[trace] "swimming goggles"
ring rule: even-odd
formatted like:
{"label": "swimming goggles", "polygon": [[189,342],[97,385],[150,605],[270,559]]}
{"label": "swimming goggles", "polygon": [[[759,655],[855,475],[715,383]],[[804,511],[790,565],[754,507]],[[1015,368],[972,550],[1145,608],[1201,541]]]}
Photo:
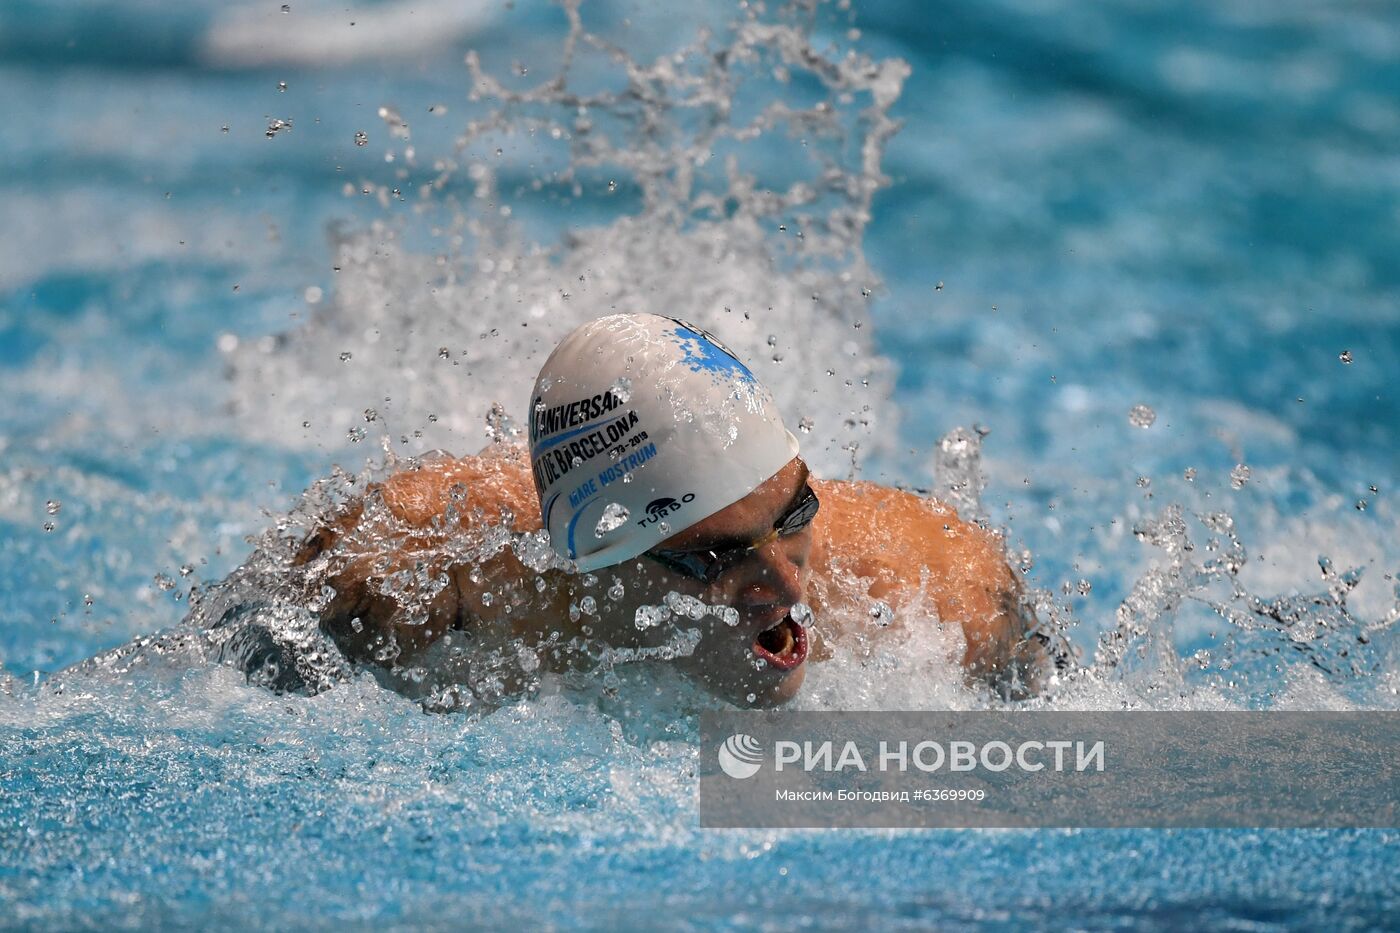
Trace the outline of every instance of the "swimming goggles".
{"label": "swimming goggles", "polygon": [[805,484],[792,504],[775,522],[772,530],[756,541],[727,548],[689,551],[656,548],[645,552],[644,556],[679,574],[710,584],[714,582],[727,571],[747,559],[751,553],[763,547],[775,539],[799,533],[811,523],[817,514],[820,503],[810,485]]}

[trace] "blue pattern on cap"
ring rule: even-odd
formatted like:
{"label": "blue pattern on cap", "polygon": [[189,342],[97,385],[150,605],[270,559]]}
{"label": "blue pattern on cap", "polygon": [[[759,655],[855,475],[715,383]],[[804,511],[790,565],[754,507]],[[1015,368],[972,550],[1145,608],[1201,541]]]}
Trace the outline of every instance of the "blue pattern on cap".
{"label": "blue pattern on cap", "polygon": [[693,372],[700,373],[707,372],[718,378],[734,377],[751,384],[756,384],[756,378],[744,364],[725,348],[704,334],[678,321],[678,326],[674,332],[679,347],[685,355],[681,362]]}

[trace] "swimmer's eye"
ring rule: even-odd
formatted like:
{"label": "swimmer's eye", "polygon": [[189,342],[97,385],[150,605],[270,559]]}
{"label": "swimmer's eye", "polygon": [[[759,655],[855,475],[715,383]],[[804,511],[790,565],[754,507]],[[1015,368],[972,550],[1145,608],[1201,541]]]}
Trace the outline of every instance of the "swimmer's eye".
{"label": "swimmer's eye", "polygon": [[730,569],[745,560],[752,552],[778,537],[790,536],[799,533],[811,524],[819,510],[820,502],[809,484],[805,484],[788,509],[774,522],[773,530],[756,541],[727,548],[690,551],[663,549],[652,549],[644,555],[672,571],[708,584],[712,583]]}

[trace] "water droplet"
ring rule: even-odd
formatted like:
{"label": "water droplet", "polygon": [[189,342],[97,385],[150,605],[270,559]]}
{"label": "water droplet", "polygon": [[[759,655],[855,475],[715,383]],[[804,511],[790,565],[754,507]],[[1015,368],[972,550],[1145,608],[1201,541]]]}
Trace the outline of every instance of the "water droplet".
{"label": "water droplet", "polygon": [[367,133],[363,131],[357,131],[354,136],[354,142],[357,147],[363,147],[367,145],[368,141]]}
{"label": "water droplet", "polygon": [[1136,481],[1136,485],[1140,488],[1148,488],[1151,484],[1151,479],[1146,476],[1139,476]]}
{"label": "water droplet", "polygon": [[630,400],[632,392],[632,383],[630,378],[624,376],[620,378],[609,388],[613,395],[617,397],[618,401],[625,404]]}
{"label": "water droplet", "polygon": [[1355,508],[1359,511],[1366,511],[1368,504],[1367,500],[1363,499],[1359,499],[1355,504]]}
{"label": "water droplet", "polygon": [[814,426],[814,422],[812,418],[808,417],[802,417],[798,422],[799,431],[804,434],[810,433]]}
{"label": "water droplet", "polygon": [[291,13],[291,8],[290,4],[282,4],[280,9],[282,13],[287,14]]}
{"label": "water droplet", "polygon": [[1368,488],[1370,492],[1374,494],[1379,492],[1377,485],[1369,485]]}
{"label": "water droplet", "polygon": [[48,515],[58,515],[62,506],[61,500],[52,499],[47,501],[45,508]]}
{"label": "water droplet", "polygon": [[893,611],[889,605],[883,601],[877,600],[870,605],[869,613],[872,620],[876,625],[883,628],[888,626],[894,621],[894,615]]}
{"label": "water droplet", "polygon": [[339,360],[342,362],[346,362],[350,361],[353,357],[352,353],[348,351],[344,351],[339,354]]}
{"label": "water droplet", "polygon": [[494,401],[486,416],[486,432],[493,442],[498,443],[505,442],[519,434],[519,430],[500,403]]}
{"label": "water droplet", "polygon": [[595,538],[599,538],[623,525],[630,517],[629,511],[625,506],[614,502],[606,505],[600,518],[595,527]]}
{"label": "water droplet", "polygon": [[935,287],[935,291],[940,291],[944,289],[944,282],[940,280],[937,283]]}
{"label": "water droplet", "polygon": [[1077,584],[1077,590],[1080,595],[1086,595],[1092,591],[1092,585],[1090,581],[1086,579],[1080,579]]}
{"label": "water droplet", "polygon": [[450,359],[450,349],[445,346],[438,348],[438,357],[441,359]]}
{"label": "water droplet", "polygon": [[226,134],[230,133],[230,128],[228,124],[221,125],[221,133]]}
{"label": "water droplet", "polygon": [[153,579],[155,584],[161,591],[171,591],[176,585],[174,580],[165,574],[157,573]]}
{"label": "water droplet", "polygon": [[615,180],[610,180],[607,187],[609,192],[614,192],[617,188],[617,184]]}
{"label": "water droplet", "polygon": [[757,698],[755,693],[749,692],[746,697],[748,703],[755,703]]}
{"label": "water droplet", "polygon": [[376,410],[372,408],[366,408],[363,413],[364,420],[368,423],[371,423],[377,420],[378,414]]}
{"label": "water droplet", "polygon": [[288,89],[288,85],[286,81],[278,81],[277,84],[277,88],[279,92],[284,92]]}
{"label": "water droplet", "polygon": [[634,625],[639,630],[645,630],[656,626],[670,618],[670,611],[663,606],[642,606],[637,608],[634,615]]}
{"label": "water droplet", "polygon": [[55,522],[47,521],[49,522],[44,522],[42,527],[45,532],[53,532],[56,528]]}
{"label": "water droplet", "polygon": [[1351,364],[1353,361],[1353,356],[1350,350],[1343,350],[1339,355],[1340,361],[1344,364]]}
{"label": "water droplet", "polygon": [[392,136],[406,140],[410,138],[410,132],[409,127],[400,114],[395,108],[386,105],[379,107],[377,113],[389,129]]}
{"label": "water droplet", "polygon": [[1128,416],[1130,424],[1136,427],[1145,429],[1150,427],[1156,421],[1156,413],[1150,406],[1139,404],[1131,408]]}
{"label": "water droplet", "polygon": [[363,428],[353,427],[347,431],[347,439],[355,444],[363,440],[366,436],[366,432]]}
{"label": "water droplet", "polygon": [[292,128],[292,121],[289,119],[272,119],[269,123],[265,134],[267,138],[272,139],[280,132]]}
{"label": "water droplet", "polygon": [[808,628],[813,624],[814,615],[809,605],[803,602],[797,602],[791,608],[789,614],[793,621],[797,623],[804,628]]}
{"label": "water droplet", "polygon": [[1194,482],[1197,472],[1194,467],[1188,467],[1184,470],[1183,475],[1184,479],[1189,482]]}
{"label": "water droplet", "polygon": [[1241,489],[1249,482],[1251,474],[1251,468],[1244,464],[1237,464],[1230,472],[1230,480],[1232,488],[1237,490]]}
{"label": "water droplet", "polygon": [[621,600],[625,594],[625,589],[622,581],[618,578],[614,578],[613,582],[607,593],[607,599],[614,601]]}

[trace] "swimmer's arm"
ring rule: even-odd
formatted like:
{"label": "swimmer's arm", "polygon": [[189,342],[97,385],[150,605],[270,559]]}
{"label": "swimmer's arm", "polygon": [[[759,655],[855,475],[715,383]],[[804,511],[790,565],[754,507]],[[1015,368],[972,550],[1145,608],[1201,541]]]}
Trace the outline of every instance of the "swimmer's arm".
{"label": "swimmer's arm", "polygon": [[[298,560],[304,562],[324,556],[328,564],[328,584],[336,591],[322,615],[322,623],[352,659],[408,662],[452,628],[468,628],[489,611],[482,598],[492,580],[523,579],[523,570],[508,549],[472,574],[470,567],[443,556],[449,542],[471,535],[481,522],[511,517],[512,530],[518,533],[537,529],[537,503],[523,448],[497,444],[476,456],[457,459],[444,457],[395,474],[366,492],[376,507],[368,510],[363,499],[309,537]],[[384,579],[401,570],[425,571],[437,592],[417,607],[407,607],[383,589]]]}
{"label": "swimmer's arm", "polygon": [[[309,536],[296,560],[301,564],[324,559],[324,583],[333,593],[320,612],[320,624],[350,660],[407,663],[435,641],[457,620],[461,607],[461,595],[453,569],[435,567],[419,553],[380,533],[373,520],[365,518],[364,502],[357,502],[332,522]],[[410,611],[386,586],[386,581],[397,572],[424,570],[433,578],[446,571],[448,583],[422,605],[419,612]],[[369,495],[378,495],[378,488],[371,488]]]}

